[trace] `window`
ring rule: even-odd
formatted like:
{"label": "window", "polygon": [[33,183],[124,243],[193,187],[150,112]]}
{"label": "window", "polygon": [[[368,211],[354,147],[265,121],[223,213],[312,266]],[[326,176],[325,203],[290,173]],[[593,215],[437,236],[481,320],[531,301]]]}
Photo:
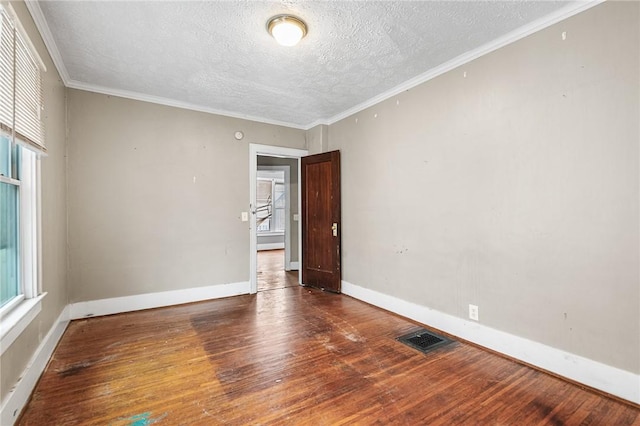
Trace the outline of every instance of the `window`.
{"label": "window", "polygon": [[278,232],[284,232],[285,228],[285,210],[286,204],[284,179],[272,178],[259,178],[257,184],[256,199],[257,231],[261,233]]}
{"label": "window", "polygon": [[[19,244],[18,195],[19,181],[3,179],[0,183],[0,308],[6,305],[21,293],[19,282]],[[2,162],[0,173],[3,177],[12,177],[12,157],[16,157],[18,150],[14,150],[15,154],[12,156],[11,140],[4,135],[0,134],[0,158]]]}
{"label": "window", "polygon": [[39,208],[40,158],[46,151],[44,147],[44,135],[41,113],[43,107],[42,94],[42,73],[45,69],[10,7],[6,8],[0,5],[0,339],[2,353],[19,334],[39,310]]}

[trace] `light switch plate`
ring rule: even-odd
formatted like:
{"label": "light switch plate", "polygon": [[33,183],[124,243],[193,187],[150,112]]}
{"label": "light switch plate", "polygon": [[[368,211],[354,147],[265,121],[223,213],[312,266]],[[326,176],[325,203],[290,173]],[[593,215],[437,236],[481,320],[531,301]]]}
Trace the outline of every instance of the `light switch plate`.
{"label": "light switch plate", "polygon": [[241,212],[241,218],[242,222],[247,222],[248,220],[248,212]]}
{"label": "light switch plate", "polygon": [[295,214],[294,213],[293,218],[294,221],[298,221],[299,219],[299,214]]}

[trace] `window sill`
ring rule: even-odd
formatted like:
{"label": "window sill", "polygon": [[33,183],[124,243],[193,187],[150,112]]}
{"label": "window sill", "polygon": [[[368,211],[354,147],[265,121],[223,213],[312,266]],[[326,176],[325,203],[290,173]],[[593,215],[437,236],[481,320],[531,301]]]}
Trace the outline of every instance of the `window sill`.
{"label": "window sill", "polygon": [[271,232],[267,231],[258,231],[257,235],[260,236],[282,236],[284,235],[284,231],[275,231]]}
{"label": "window sill", "polygon": [[28,326],[38,314],[41,310],[41,302],[47,293],[44,293],[34,298],[24,300],[7,314],[2,317],[0,323],[0,355],[4,353]]}

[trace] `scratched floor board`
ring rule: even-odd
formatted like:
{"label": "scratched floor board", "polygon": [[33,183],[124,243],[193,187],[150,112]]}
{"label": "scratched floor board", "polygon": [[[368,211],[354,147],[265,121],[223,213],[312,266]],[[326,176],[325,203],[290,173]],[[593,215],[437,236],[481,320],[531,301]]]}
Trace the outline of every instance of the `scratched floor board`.
{"label": "scratched floor board", "polygon": [[348,297],[295,286],[261,292],[257,294],[71,322],[19,421],[19,425],[255,425],[259,424],[366,425],[449,425],[453,424],[484,425],[640,425],[640,410],[459,341],[425,355],[398,342],[394,338],[415,330],[420,325]]}

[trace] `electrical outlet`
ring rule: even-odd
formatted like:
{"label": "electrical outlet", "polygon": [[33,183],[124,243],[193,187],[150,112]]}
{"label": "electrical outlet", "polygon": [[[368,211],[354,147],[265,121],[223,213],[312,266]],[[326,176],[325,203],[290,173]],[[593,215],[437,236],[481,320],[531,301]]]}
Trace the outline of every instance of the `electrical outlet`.
{"label": "electrical outlet", "polygon": [[479,321],[479,309],[477,305],[469,304],[469,318],[476,321]]}

